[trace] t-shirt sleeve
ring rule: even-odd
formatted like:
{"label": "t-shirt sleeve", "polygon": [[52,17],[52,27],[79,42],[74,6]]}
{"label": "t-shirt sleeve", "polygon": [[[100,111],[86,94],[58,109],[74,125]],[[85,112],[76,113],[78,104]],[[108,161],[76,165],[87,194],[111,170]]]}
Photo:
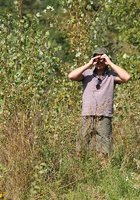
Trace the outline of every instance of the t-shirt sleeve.
{"label": "t-shirt sleeve", "polygon": [[116,76],[117,78],[118,74],[113,70],[111,70],[110,73],[111,76],[113,76],[114,80]]}
{"label": "t-shirt sleeve", "polygon": [[85,70],[82,74],[84,78],[86,76],[89,75],[89,69]]}
{"label": "t-shirt sleeve", "polygon": [[120,83],[115,81],[115,78],[119,76],[118,75],[114,70],[111,70],[111,74],[114,80],[115,84],[116,86],[116,84],[120,84]]}

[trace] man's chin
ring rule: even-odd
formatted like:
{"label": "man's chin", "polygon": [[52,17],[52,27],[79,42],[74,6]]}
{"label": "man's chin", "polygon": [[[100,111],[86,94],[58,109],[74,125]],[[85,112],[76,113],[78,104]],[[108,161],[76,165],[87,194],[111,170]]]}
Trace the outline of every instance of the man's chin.
{"label": "man's chin", "polygon": [[95,67],[97,68],[95,69],[105,69],[107,65],[99,64],[98,63]]}
{"label": "man's chin", "polygon": [[106,68],[102,66],[101,66],[96,66],[95,68],[99,70],[102,70]]}

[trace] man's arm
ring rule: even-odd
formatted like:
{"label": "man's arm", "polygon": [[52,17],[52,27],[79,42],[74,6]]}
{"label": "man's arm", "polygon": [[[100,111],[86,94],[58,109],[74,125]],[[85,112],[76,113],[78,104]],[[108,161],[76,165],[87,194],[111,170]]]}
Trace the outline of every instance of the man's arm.
{"label": "man's arm", "polygon": [[124,83],[128,81],[131,77],[129,73],[125,70],[118,66],[113,63],[105,53],[103,56],[102,54],[102,58],[105,58],[106,62],[107,66],[108,65],[116,72],[118,76],[115,77],[115,81],[119,83]]}
{"label": "man's arm", "polygon": [[118,83],[124,83],[130,80],[131,77],[130,74],[127,73],[127,71],[118,66],[113,63],[111,63],[110,67],[116,72],[118,76],[115,77],[115,81]]}
{"label": "man's arm", "polygon": [[84,78],[83,77],[82,73],[86,70],[90,68],[98,62],[95,62],[95,60],[100,56],[95,56],[97,57],[91,58],[91,59],[88,63],[74,70],[68,74],[68,78],[74,81],[80,81]]}

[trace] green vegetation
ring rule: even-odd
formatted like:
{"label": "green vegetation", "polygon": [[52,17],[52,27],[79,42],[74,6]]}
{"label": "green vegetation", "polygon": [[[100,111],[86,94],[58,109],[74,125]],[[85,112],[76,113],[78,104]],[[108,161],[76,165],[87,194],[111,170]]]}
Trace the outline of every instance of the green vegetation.
{"label": "green vegetation", "polygon": [[[0,44],[1,48],[0,63],[0,167],[0,192],[5,192],[5,199],[18,200],[82,200],[140,200],[140,126],[139,122],[140,118],[140,97],[139,93],[140,89],[140,58],[139,54],[140,48],[140,11],[139,13],[140,3],[138,0],[128,0],[127,2],[123,0],[105,0],[101,1],[87,0],[31,0],[16,0],[18,1],[1,0],[0,4],[1,8],[0,13]],[[131,81],[126,84],[117,86],[115,97],[115,112],[113,124],[114,126],[114,150],[107,165],[103,167],[95,155],[86,155],[80,160],[76,157],[75,150],[75,139],[79,129],[81,109],[81,97],[82,89],[80,83],[69,81],[67,77],[68,72],[87,61],[91,56],[95,46],[107,46],[114,61],[131,73],[132,77]]]}

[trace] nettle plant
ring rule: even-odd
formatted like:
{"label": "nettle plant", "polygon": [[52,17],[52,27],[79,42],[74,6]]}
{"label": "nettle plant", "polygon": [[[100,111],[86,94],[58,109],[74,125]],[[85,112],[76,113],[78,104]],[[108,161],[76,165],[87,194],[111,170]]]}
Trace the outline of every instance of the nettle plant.
{"label": "nettle plant", "polygon": [[61,60],[57,57],[57,53],[61,50],[61,46],[56,46],[53,50],[51,46],[51,42],[49,39],[49,29],[42,29],[39,25],[39,17],[35,16],[24,16],[21,18],[19,18],[13,14],[8,14],[1,19],[1,32],[0,36],[1,44],[1,67],[0,71],[1,81],[1,105],[9,101],[12,106],[12,102],[15,107],[16,103],[27,108],[28,104],[31,107],[32,101],[43,95],[46,86],[50,86],[52,81],[56,78],[56,69],[60,64]]}

